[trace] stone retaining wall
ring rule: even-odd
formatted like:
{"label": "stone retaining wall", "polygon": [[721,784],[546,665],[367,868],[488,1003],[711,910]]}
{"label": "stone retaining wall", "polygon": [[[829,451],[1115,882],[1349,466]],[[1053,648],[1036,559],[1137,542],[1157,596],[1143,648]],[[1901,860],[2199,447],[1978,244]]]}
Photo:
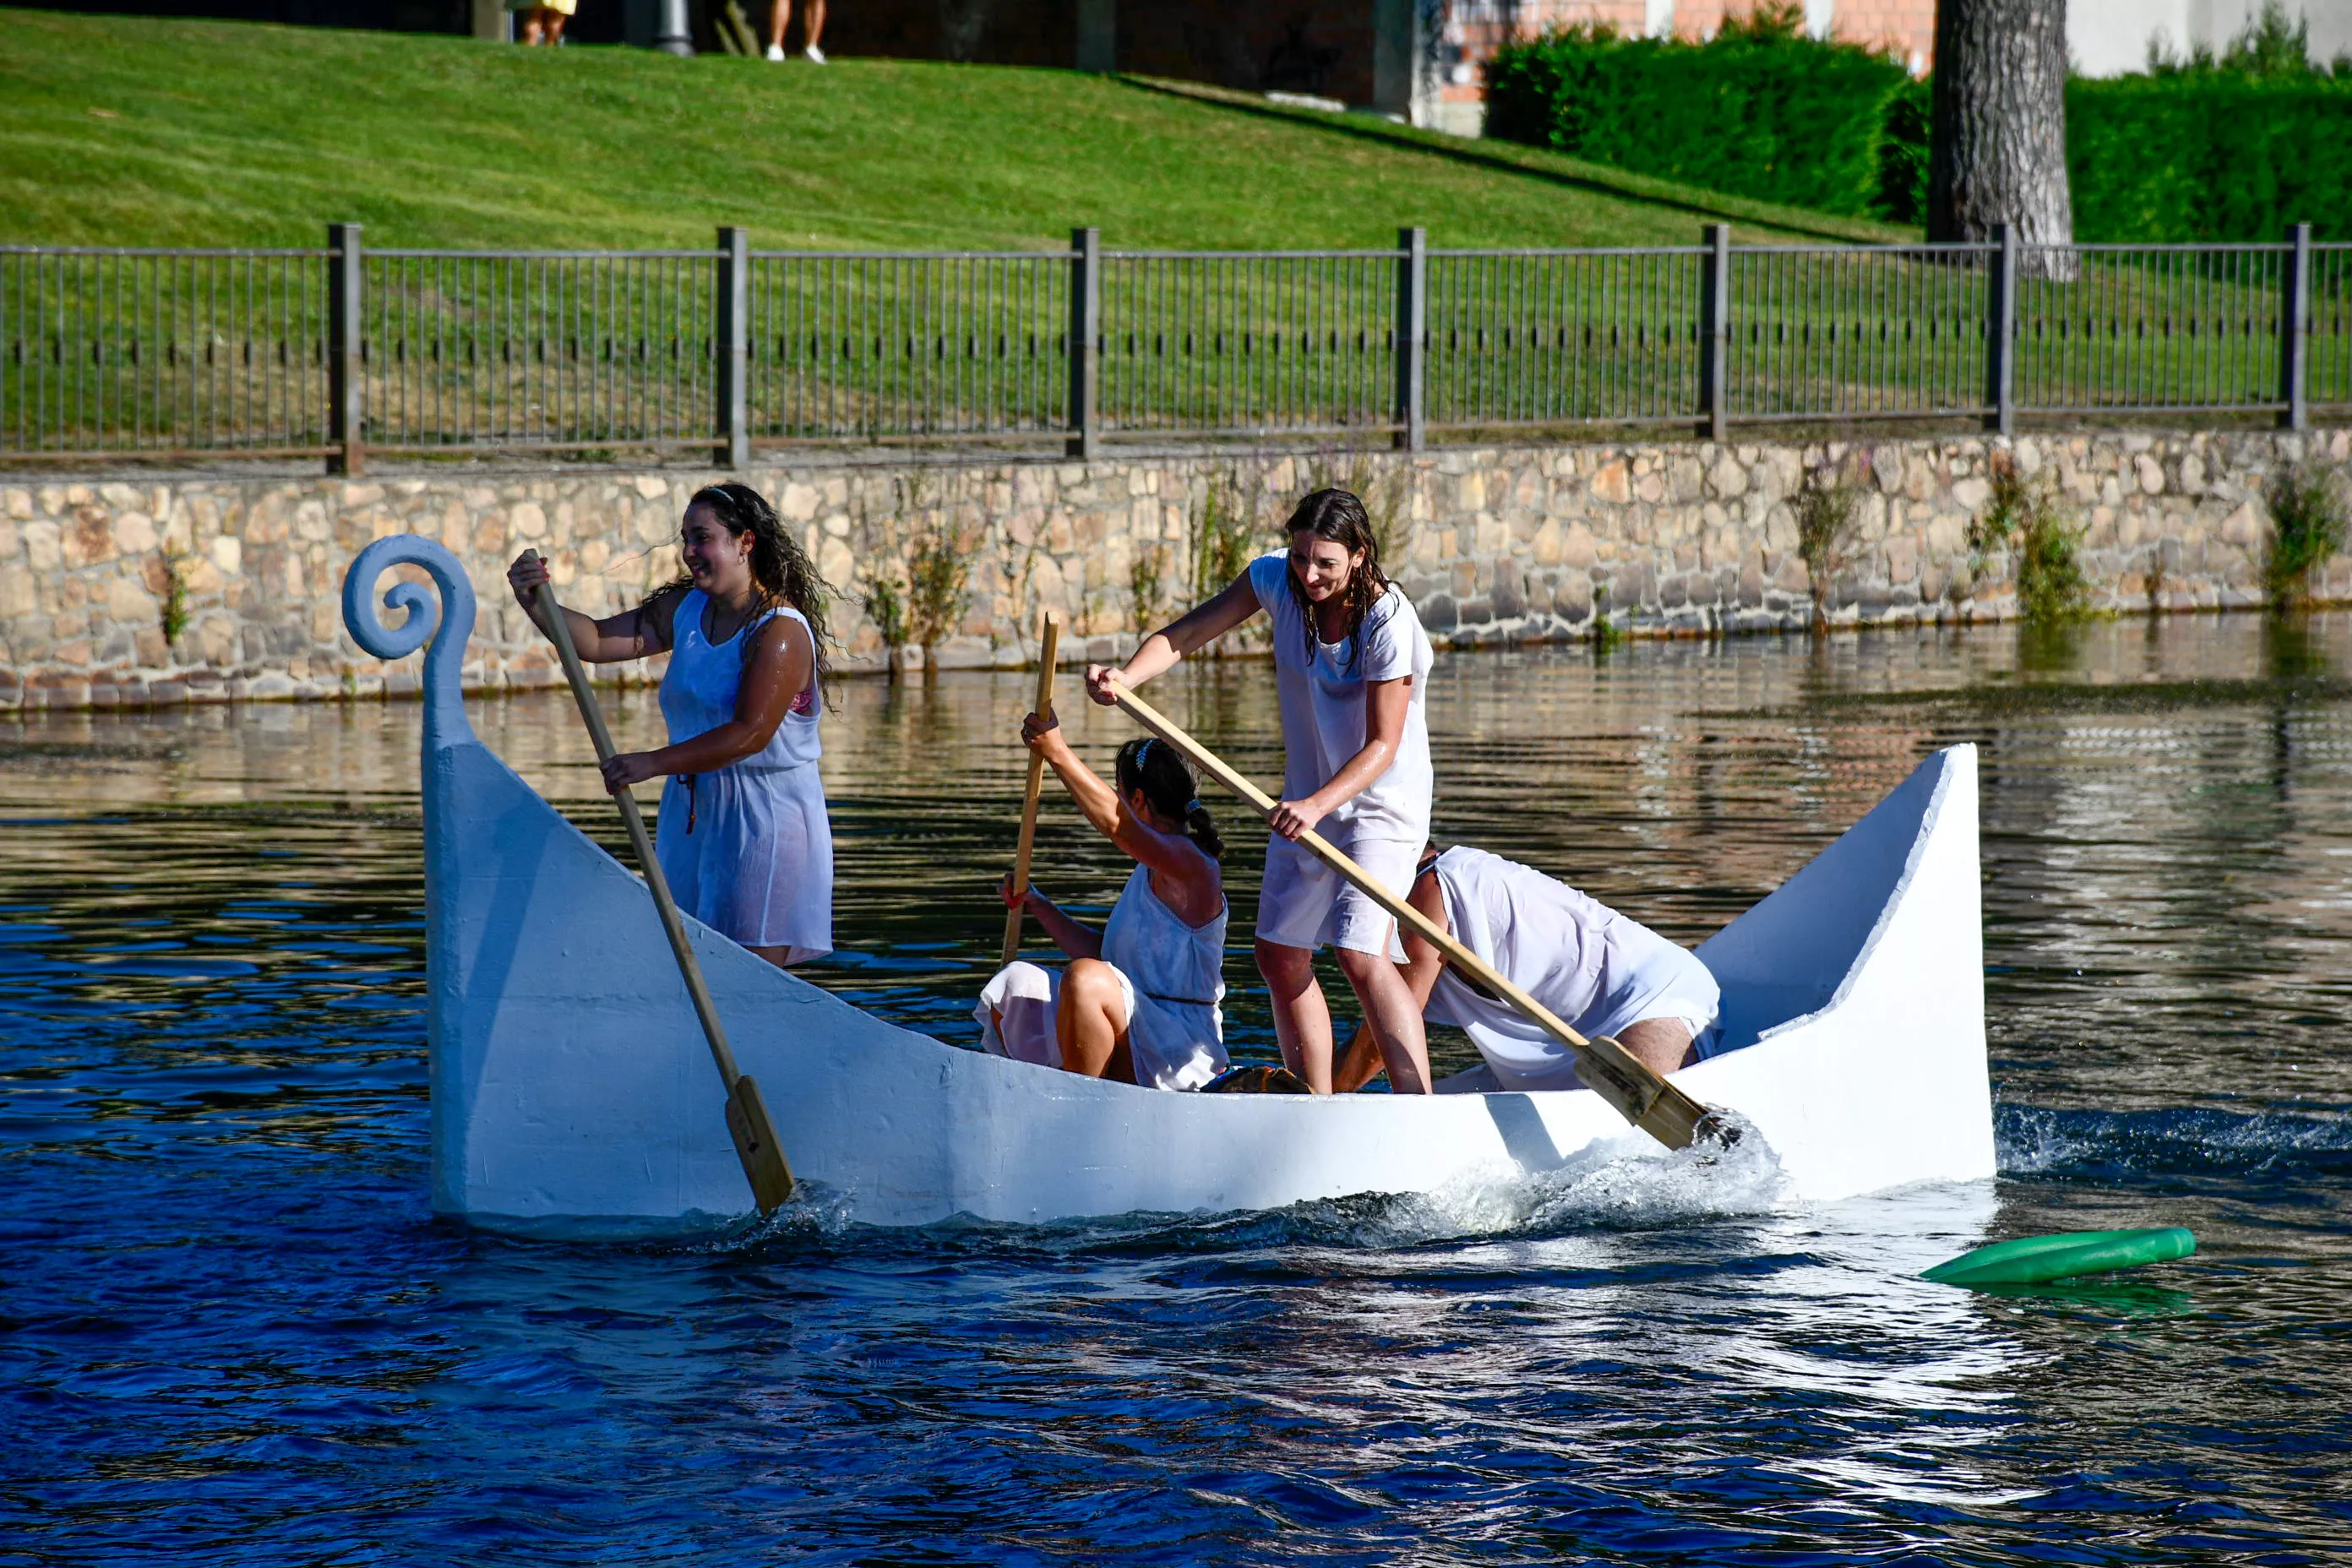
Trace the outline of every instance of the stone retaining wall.
{"label": "stone retaining wall", "polygon": [[[1026,659],[1037,605],[1064,610],[1078,633],[1065,647],[1102,658],[1201,593],[1226,562],[1271,547],[1290,501],[1318,483],[1345,483],[1365,494],[1386,538],[1389,563],[1435,637],[1458,647],[1591,637],[1601,620],[1637,637],[1802,627],[1814,604],[1792,504],[1802,486],[1843,485],[1857,500],[1846,561],[1822,590],[1836,626],[2006,618],[2017,610],[2008,553],[1970,550],[1970,522],[1989,503],[1995,465],[2011,465],[2079,524],[2095,606],[2126,613],[2257,605],[2267,530],[2264,488],[2287,465],[2308,459],[2342,468],[2352,457],[2352,430],[2305,433],[2115,434],[1796,446],[1748,443],[1450,448],[1417,456],[1352,452],[856,464],[808,462],[758,468],[744,477],[772,497],[837,591],[834,620],[847,668],[879,668],[892,658],[866,609],[880,584],[907,596],[910,561],[927,551],[969,601],[932,654],[941,665],[1015,665]],[[394,531],[430,534],[459,554],[483,599],[467,671],[477,687],[543,686],[557,679],[550,656],[503,589],[504,563],[527,544],[551,555],[566,602],[599,613],[622,606],[675,572],[675,530],[699,473],[546,470],[375,479],[0,475],[0,708],[343,695],[413,689],[415,659],[388,671],[342,634],[337,596],[343,569],[365,542]],[[2316,585],[2322,598],[2352,599],[2352,559],[2338,559]]]}

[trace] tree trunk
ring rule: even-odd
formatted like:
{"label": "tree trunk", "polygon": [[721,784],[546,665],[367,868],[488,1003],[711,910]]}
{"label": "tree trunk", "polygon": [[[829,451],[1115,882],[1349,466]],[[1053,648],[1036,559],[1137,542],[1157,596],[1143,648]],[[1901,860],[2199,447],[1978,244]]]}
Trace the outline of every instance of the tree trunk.
{"label": "tree trunk", "polygon": [[[1982,242],[1993,239],[1997,224],[2011,224],[2021,246],[2066,246],[2073,241],[2071,199],[2065,156],[2064,89],[2067,68],[2064,0],[1938,0],[1931,100],[1928,236],[1931,241]],[[2072,253],[2026,251],[2020,258],[2021,275],[2071,279],[2077,270]]]}

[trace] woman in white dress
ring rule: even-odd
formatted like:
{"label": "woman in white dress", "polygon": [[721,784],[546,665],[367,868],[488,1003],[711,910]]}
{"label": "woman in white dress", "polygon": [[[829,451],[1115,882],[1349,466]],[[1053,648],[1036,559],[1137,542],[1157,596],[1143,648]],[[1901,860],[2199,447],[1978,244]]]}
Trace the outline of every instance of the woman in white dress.
{"label": "woman in white dress", "polygon": [[[656,855],[679,908],[782,967],[830,952],[833,849],[819,767],[819,723],[828,668],[822,579],[764,499],[748,486],[730,482],[700,489],[690,500],[680,529],[685,574],[630,611],[599,620],[565,609],[575,647],[584,662],[605,663],[671,654],[658,694],[671,743],[655,751],[617,754],[602,767],[610,791],[667,774],[660,803]],[[509,581],[526,609],[548,574],[545,562],[528,552],[509,567]]]}
{"label": "woman in white dress", "polygon": [[1149,637],[1122,668],[1088,667],[1089,694],[1110,705],[1115,686],[1138,687],[1261,612],[1269,615],[1286,762],[1283,800],[1273,818],[1256,929],[1256,962],[1269,986],[1283,1062],[1318,1094],[1333,1089],[1333,1030],[1328,1005],[1312,970],[1315,952],[1328,943],[1359,1001],[1398,1092],[1425,1092],[1430,1086],[1421,1008],[1387,957],[1393,918],[1296,842],[1315,829],[1401,898],[1408,892],[1431,817],[1433,778],[1423,708],[1433,651],[1411,604],[1380,570],[1376,542],[1360,500],[1343,489],[1322,489],[1303,498],[1288,521],[1289,548],[1261,557],[1220,594]]}
{"label": "woman in white dress", "polygon": [[[1024,738],[1053,768],[1090,825],[1138,862],[1101,932],[1073,920],[1032,884],[1024,907],[1071,961],[1059,974],[1023,961],[1006,966],[990,981],[974,1010],[990,1052],[1074,1072],[1163,1089],[1196,1089],[1224,1070],[1228,1062],[1222,1038],[1223,962],[1227,917],[1219,861],[1223,845],[1184,763],[1166,744],[1150,739],[1130,742],[1116,755],[1116,791],[1069,750],[1056,721],[1033,713],[1024,722]],[[1009,908],[1015,902],[1009,876],[999,891]]]}

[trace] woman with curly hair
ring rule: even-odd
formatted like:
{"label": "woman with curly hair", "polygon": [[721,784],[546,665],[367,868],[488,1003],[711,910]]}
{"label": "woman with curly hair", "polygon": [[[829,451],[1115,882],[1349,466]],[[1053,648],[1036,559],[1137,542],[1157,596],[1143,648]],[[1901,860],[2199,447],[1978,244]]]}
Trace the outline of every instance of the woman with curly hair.
{"label": "woman with curly hair", "polygon": [[1328,1007],[1312,970],[1314,952],[1328,943],[1356,994],[1396,1091],[1424,1092],[1431,1087],[1420,1005],[1387,957],[1393,918],[1296,842],[1315,829],[1401,897],[1409,893],[1432,812],[1433,777],[1423,709],[1433,649],[1411,604],[1381,572],[1376,542],[1361,500],[1346,490],[1325,489],[1304,497],[1287,521],[1288,549],[1262,556],[1221,593],[1148,638],[1122,668],[1088,667],[1088,690],[1097,702],[1114,703],[1113,685],[1138,687],[1262,611],[1269,616],[1286,761],[1284,797],[1273,817],[1256,925],[1256,961],[1269,986],[1283,1061],[1318,1094],[1333,1089],[1333,1031]]}
{"label": "woman with curly hair", "polygon": [[[685,573],[632,609],[601,620],[564,609],[577,652],[588,663],[607,663],[671,654],[658,693],[671,743],[656,751],[619,753],[602,765],[609,791],[667,774],[659,811],[656,854],[678,907],[781,967],[821,956],[832,950],[833,849],[820,773],[819,721],[830,668],[823,581],[768,502],[749,486],[729,482],[698,490],[688,503],[680,530]],[[509,585],[528,611],[549,576],[545,562],[528,551],[509,568]]]}

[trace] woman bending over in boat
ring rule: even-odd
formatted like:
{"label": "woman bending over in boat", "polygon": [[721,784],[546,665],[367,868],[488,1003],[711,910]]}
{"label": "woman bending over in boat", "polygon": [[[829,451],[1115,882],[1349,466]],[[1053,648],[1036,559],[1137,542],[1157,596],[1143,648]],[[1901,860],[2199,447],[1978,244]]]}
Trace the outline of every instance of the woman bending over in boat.
{"label": "woman bending over in boat", "polygon": [[[656,751],[617,754],[602,767],[609,791],[667,774],[659,808],[656,854],[678,907],[781,967],[830,952],[834,854],[819,768],[819,721],[829,668],[822,579],[764,499],[748,486],[730,482],[700,489],[688,503],[680,530],[685,574],[629,611],[600,620],[564,609],[578,654],[593,664],[672,654],[658,693],[671,743]],[[509,579],[519,602],[530,610],[549,569],[528,551],[509,567]]]}
{"label": "woman bending over in boat", "polygon": [[[1030,714],[1024,723],[1024,738],[1054,769],[1089,823],[1138,863],[1099,934],[1074,921],[1032,885],[1024,905],[1071,961],[1059,976],[1025,962],[1011,963],[990,981],[975,1011],[989,1051],[1077,1073],[1167,1089],[1196,1089],[1228,1066],[1222,1037],[1223,959],[1228,915],[1221,879],[1222,841],[1184,763],[1165,743],[1150,739],[1129,742],[1115,758],[1116,791],[1074,754],[1055,721]],[[1015,902],[1009,875],[1000,891],[1009,908]]]}
{"label": "woman bending over in boat", "polygon": [[1256,959],[1269,987],[1283,1061],[1318,1094],[1333,1089],[1333,1036],[1329,1010],[1311,967],[1316,950],[1328,942],[1354,992],[1398,1092],[1426,1092],[1430,1083],[1420,1006],[1387,957],[1393,918],[1296,842],[1315,829],[1401,897],[1408,891],[1431,817],[1433,781],[1423,709],[1433,650],[1412,605],[1382,573],[1362,501],[1344,489],[1323,489],[1304,497],[1288,521],[1289,548],[1261,557],[1220,594],[1148,638],[1123,668],[1088,667],[1088,691],[1098,702],[1112,703],[1114,685],[1136,688],[1262,611],[1269,616],[1286,761],[1283,800],[1273,818],[1256,927]]}
{"label": "woman bending over in boat", "polygon": [[[1661,1076],[1706,1058],[1718,1044],[1719,986],[1696,954],[1568,885],[1527,866],[1469,847],[1426,847],[1409,900],[1428,918],[1586,1038],[1607,1035]],[[1464,1027],[1479,1050],[1494,1088],[1513,1091],[1583,1089],[1570,1050],[1498,998],[1473,987],[1445,965],[1434,946],[1410,930],[1402,933],[1401,973],[1430,1021]],[[1338,1090],[1350,1092],[1378,1075],[1383,1064],[1370,1039],[1360,1030],[1335,1072]]]}

